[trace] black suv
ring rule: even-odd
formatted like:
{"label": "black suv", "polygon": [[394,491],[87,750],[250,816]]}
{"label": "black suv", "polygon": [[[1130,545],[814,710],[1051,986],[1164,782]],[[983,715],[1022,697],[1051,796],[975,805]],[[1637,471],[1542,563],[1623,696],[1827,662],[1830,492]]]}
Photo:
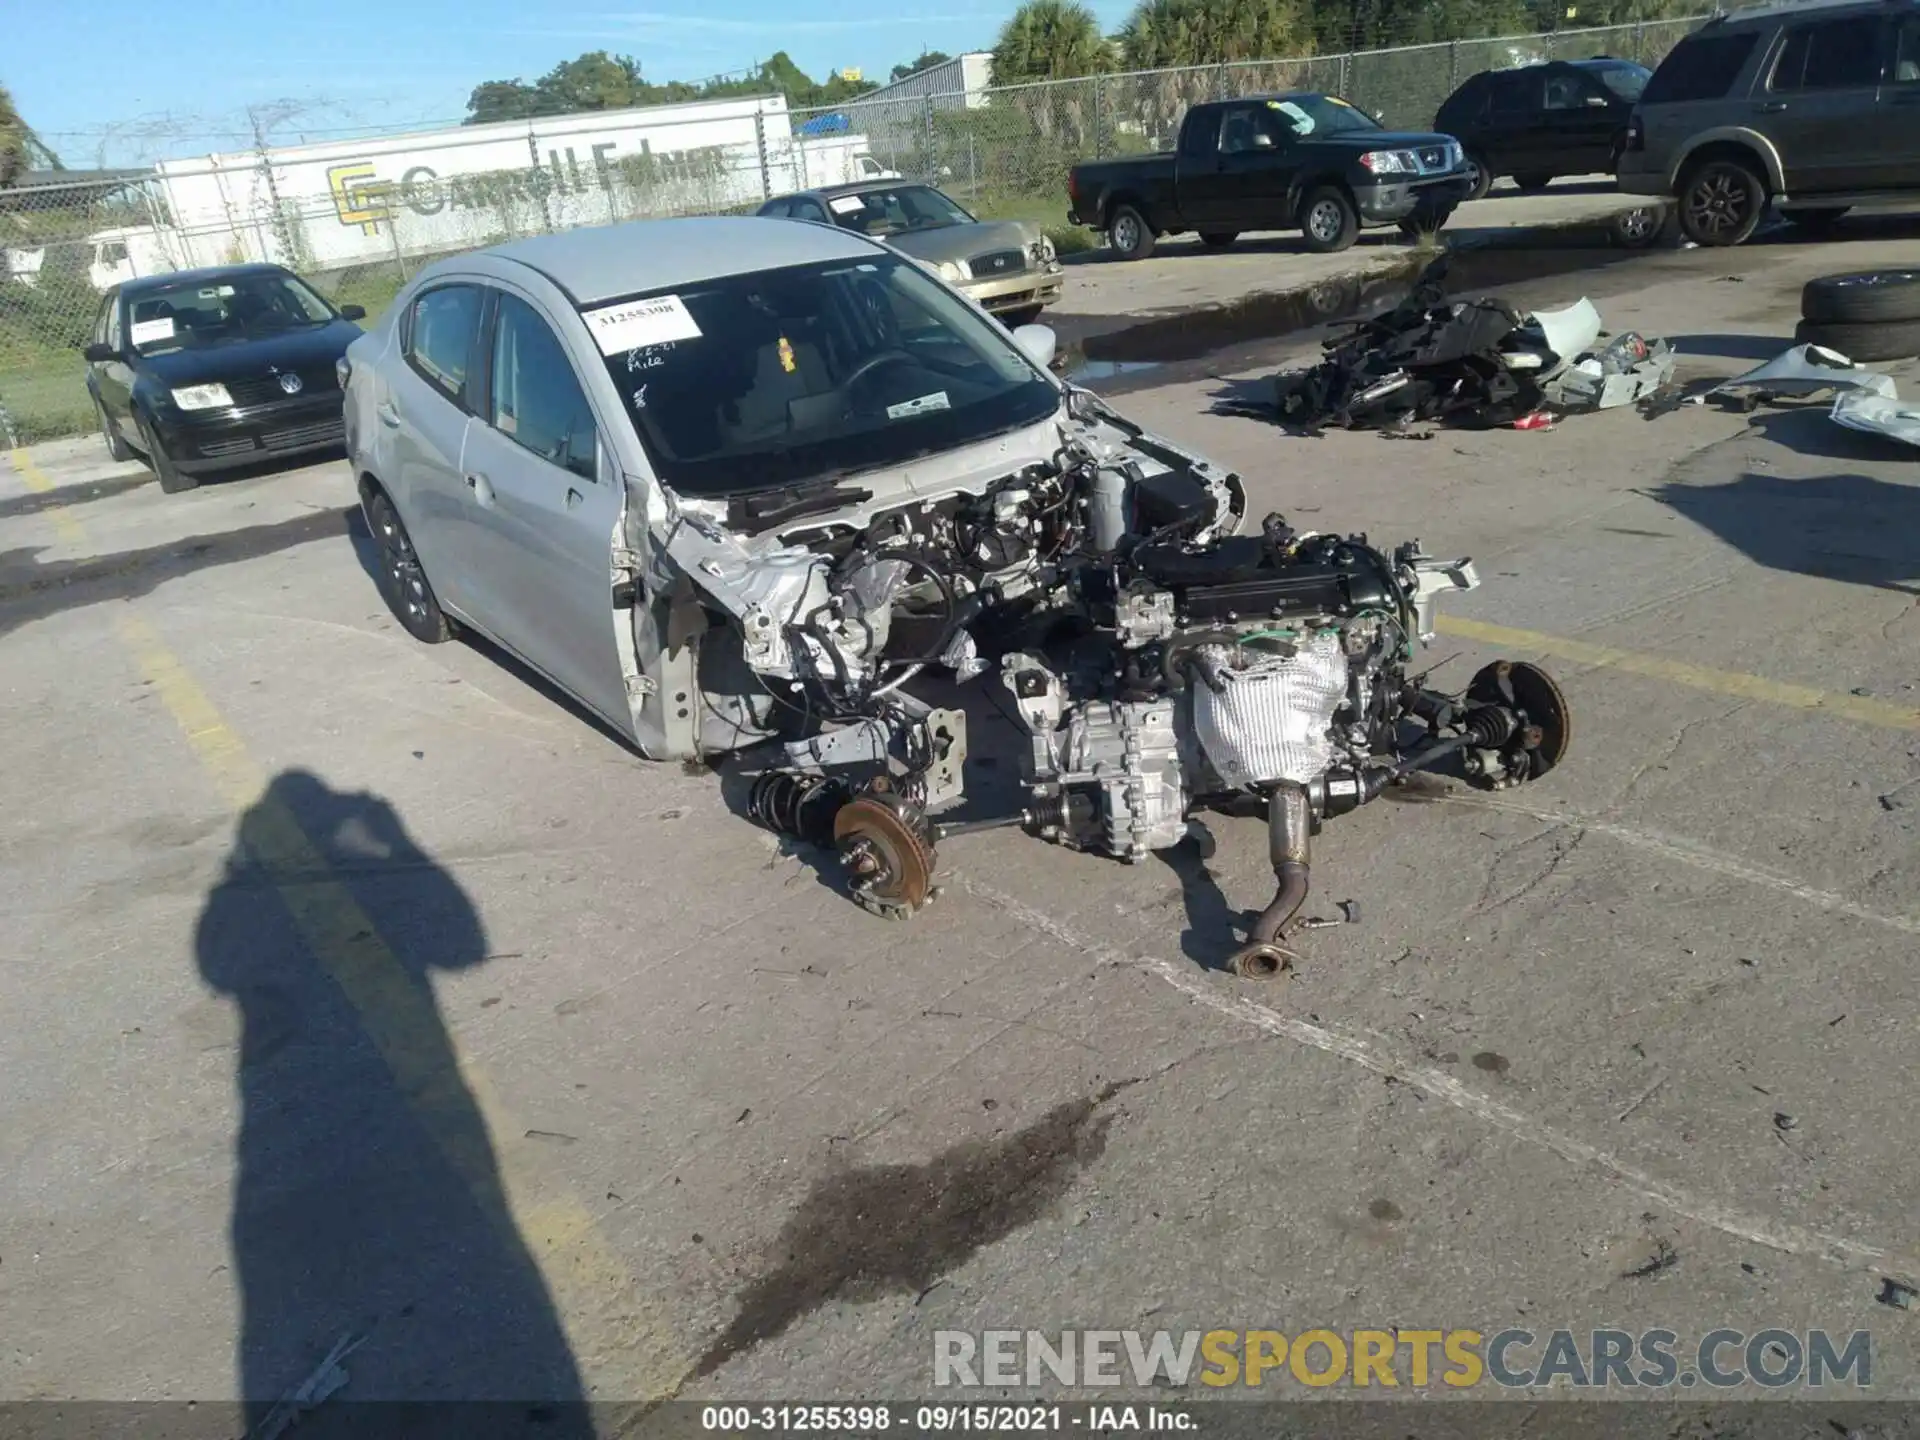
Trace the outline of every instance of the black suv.
{"label": "black suv", "polygon": [[1646,68],[1630,61],[1602,56],[1584,60],[1543,62],[1473,75],[1440,106],[1433,127],[1460,140],[1477,173],[1471,198],[1483,198],[1495,177],[1512,176],[1523,190],[1541,189],[1560,176],[1611,172],[1633,108],[1650,76]]}
{"label": "black suv", "polygon": [[1700,245],[1737,245],[1753,234],[1771,201],[1785,218],[1808,228],[1822,227],[1857,205],[1920,204],[1920,6],[1913,0],[1813,0],[1809,3],[1742,8],[1710,19],[1680,42],[1653,73],[1631,120],[1616,174],[1624,192],[1675,196],[1683,233]]}

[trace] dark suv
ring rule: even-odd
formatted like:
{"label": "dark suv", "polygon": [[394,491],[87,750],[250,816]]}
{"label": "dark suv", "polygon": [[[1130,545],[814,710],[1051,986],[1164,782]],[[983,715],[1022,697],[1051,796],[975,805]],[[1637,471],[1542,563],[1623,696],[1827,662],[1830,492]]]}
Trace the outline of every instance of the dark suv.
{"label": "dark suv", "polygon": [[1920,6],[1913,0],[1813,0],[1809,3],[1740,9],[1712,18],[1680,42],[1654,72],[1631,119],[1617,173],[1622,191],[1675,197],[1683,233],[1700,245],[1737,245],[1753,234],[1771,201],[1785,218],[1810,229],[1825,226],[1856,205],[1920,202]]}
{"label": "dark suv", "polygon": [[1559,176],[1610,173],[1633,108],[1650,73],[1631,61],[1602,56],[1584,60],[1545,62],[1477,74],[1461,85],[1439,108],[1433,129],[1459,139],[1477,173],[1471,198],[1483,198],[1495,177],[1512,176],[1523,191],[1543,188]]}

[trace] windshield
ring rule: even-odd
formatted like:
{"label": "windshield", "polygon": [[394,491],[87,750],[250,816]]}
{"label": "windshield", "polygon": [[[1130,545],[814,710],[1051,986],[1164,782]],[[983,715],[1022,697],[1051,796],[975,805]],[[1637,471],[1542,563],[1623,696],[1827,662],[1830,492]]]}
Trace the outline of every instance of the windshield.
{"label": "windshield", "polygon": [[1641,97],[1651,72],[1640,66],[1631,63],[1597,68],[1596,73],[1598,79],[1617,96],[1630,103],[1638,101]]}
{"label": "windshield", "polygon": [[1294,94],[1266,101],[1268,108],[1276,112],[1297,136],[1328,135],[1381,129],[1378,123],[1369,116],[1345,101],[1333,96],[1316,94]]}
{"label": "windshield", "polygon": [[864,191],[826,198],[836,225],[874,237],[973,223],[972,217],[944,194],[927,186],[907,185]]}
{"label": "windshield", "polygon": [[682,495],[716,497],[833,479],[956,448],[1042,420],[1058,408],[1060,392],[1017,351],[1008,334],[904,258],[878,256],[718,278],[662,294],[592,308],[584,315],[660,479]]}
{"label": "windshield", "polygon": [[331,307],[303,282],[289,274],[259,273],[237,275],[224,280],[189,282],[142,289],[128,299],[129,338],[134,349],[144,354],[207,346],[329,324],[336,317]]}

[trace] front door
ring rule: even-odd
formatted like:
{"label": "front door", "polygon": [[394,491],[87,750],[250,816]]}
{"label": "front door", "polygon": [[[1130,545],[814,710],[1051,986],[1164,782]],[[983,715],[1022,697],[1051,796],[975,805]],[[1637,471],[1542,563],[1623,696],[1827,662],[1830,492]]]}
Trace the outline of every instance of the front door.
{"label": "front door", "polygon": [[133,373],[125,357],[128,347],[119,293],[115,291],[107,295],[93,335],[93,339],[109,347],[115,358],[93,365],[96,390],[104,410],[125,436],[134,434],[131,416],[131,393]]}
{"label": "front door", "polygon": [[1201,231],[1230,232],[1289,228],[1295,221],[1286,204],[1295,165],[1289,158],[1295,148],[1292,129],[1270,105],[1280,103],[1254,101],[1225,107],[1220,113],[1220,126],[1213,156],[1196,159],[1190,167],[1183,156],[1180,172],[1180,204],[1186,219]]}
{"label": "front door", "polygon": [[1602,173],[1609,169],[1614,136],[1625,124],[1630,110],[1600,80],[1575,66],[1551,66],[1545,80],[1541,131],[1548,153],[1541,171],[1559,176]]}
{"label": "front door", "polygon": [[1793,199],[1869,188],[1883,167],[1881,139],[1875,125],[1879,86],[1891,29],[1883,15],[1870,14],[1798,23],[1786,28],[1764,86],[1753,95],[1754,126],[1773,139],[1781,157],[1787,195]]}
{"label": "front door", "polygon": [[612,554],[623,511],[623,489],[613,468],[601,466],[598,421],[570,358],[544,314],[525,298],[503,289],[497,295],[490,348],[486,400],[470,432],[464,460],[465,482],[486,579],[490,630],[501,642],[627,734],[633,723],[616,638]]}
{"label": "front door", "polygon": [[1877,120],[1874,128],[1880,140],[1882,160],[1873,182],[1877,188],[1920,190],[1920,15],[1910,12],[1899,17],[1893,26],[1892,61],[1879,92]]}
{"label": "front door", "polygon": [[483,609],[484,589],[476,585],[476,540],[461,467],[471,421],[484,290],[471,283],[450,283],[417,294],[404,321],[403,365],[388,368],[390,391],[376,401],[376,423],[383,427],[397,505],[428,578],[442,603],[490,634],[492,621]]}

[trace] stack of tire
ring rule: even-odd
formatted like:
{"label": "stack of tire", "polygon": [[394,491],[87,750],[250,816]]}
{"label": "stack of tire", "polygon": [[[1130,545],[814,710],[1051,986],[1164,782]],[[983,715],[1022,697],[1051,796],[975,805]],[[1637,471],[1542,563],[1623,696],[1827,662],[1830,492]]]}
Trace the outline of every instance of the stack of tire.
{"label": "stack of tire", "polygon": [[1832,349],[1856,361],[1881,361],[1920,356],[1920,269],[1892,269],[1847,273],[1813,278],[1802,289],[1802,319],[1795,332],[1796,340]]}

